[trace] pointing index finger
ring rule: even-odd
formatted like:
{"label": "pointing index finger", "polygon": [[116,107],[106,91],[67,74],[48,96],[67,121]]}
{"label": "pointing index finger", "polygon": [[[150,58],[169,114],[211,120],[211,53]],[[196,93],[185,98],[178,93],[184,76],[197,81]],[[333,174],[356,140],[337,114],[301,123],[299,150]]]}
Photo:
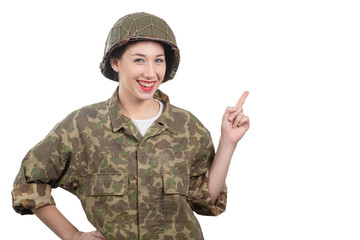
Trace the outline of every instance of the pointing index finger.
{"label": "pointing index finger", "polygon": [[240,98],[236,105],[236,107],[242,107],[246,99],[249,94],[249,92],[247,91],[245,91]]}

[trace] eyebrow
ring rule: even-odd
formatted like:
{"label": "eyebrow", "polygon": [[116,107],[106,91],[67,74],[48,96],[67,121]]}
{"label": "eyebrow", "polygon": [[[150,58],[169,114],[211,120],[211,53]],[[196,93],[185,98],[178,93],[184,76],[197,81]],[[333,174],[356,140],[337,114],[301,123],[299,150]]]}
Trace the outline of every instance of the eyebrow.
{"label": "eyebrow", "polygon": [[[146,55],[140,53],[136,53],[131,56],[137,56],[146,57]],[[166,54],[160,54],[156,55],[156,57],[166,56],[164,55]]]}

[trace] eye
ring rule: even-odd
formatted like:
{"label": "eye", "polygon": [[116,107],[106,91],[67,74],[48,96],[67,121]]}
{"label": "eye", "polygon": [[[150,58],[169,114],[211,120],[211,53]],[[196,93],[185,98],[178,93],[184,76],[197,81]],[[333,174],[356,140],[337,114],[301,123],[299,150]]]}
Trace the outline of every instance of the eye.
{"label": "eye", "polygon": [[163,63],[164,61],[164,59],[156,59],[155,62],[158,63]]}
{"label": "eye", "polygon": [[143,59],[139,58],[138,58],[134,60],[134,62],[143,63],[145,61]]}

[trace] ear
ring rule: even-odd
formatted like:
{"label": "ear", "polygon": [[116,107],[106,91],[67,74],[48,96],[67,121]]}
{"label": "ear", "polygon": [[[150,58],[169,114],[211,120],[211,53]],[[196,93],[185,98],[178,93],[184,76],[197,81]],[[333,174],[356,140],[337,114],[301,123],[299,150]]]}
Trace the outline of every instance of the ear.
{"label": "ear", "polygon": [[112,68],[115,72],[119,72],[120,59],[119,59],[115,57],[111,56],[110,59],[110,64]]}

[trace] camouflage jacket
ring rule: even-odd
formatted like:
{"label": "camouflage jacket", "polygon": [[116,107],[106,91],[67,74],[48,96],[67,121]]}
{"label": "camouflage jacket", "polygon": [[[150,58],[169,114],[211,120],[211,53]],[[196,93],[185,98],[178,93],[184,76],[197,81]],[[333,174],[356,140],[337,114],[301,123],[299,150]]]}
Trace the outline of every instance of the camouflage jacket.
{"label": "camouflage jacket", "polygon": [[225,210],[227,195],[226,185],[213,205],[207,187],[209,167],[214,156],[214,149],[210,134],[197,118],[187,111],[170,105],[168,97],[158,89],[155,97],[164,103],[164,112],[153,124],[143,138],[131,120],[122,114],[118,104],[117,92],[107,101],[82,108],[72,113],[54,127],[47,137],[28,152],[23,161],[19,172],[15,180],[12,193],[14,210],[21,214],[32,214],[32,209],[55,204],[51,194],[51,188],[61,187],[76,195],[80,200],[89,220],[108,240],[115,239],[139,240],[156,239],[178,240],[191,239],[203,239],[201,228],[193,212],[203,215],[218,215]]}

